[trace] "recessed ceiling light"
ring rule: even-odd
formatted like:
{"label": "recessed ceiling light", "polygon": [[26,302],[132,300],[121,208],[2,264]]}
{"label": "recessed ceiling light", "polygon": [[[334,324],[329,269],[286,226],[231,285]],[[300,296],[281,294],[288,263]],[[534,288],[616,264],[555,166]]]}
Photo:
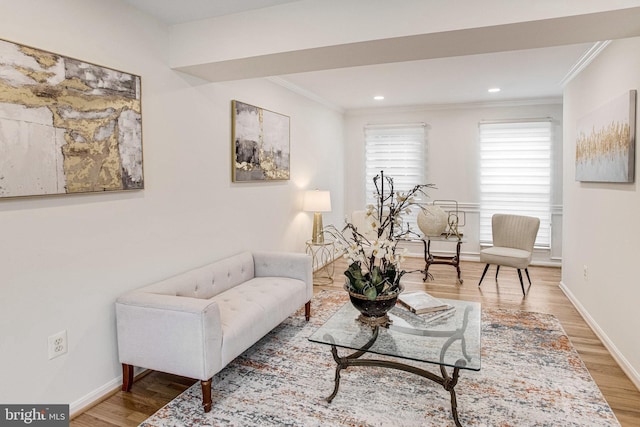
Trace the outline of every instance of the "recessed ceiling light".
{"label": "recessed ceiling light", "polygon": [[489,88],[488,91],[490,93],[496,93],[501,91],[501,89],[497,87],[493,87],[495,88]]}
{"label": "recessed ceiling light", "polygon": [[374,100],[384,100],[384,96],[378,95],[379,96],[374,96]]}

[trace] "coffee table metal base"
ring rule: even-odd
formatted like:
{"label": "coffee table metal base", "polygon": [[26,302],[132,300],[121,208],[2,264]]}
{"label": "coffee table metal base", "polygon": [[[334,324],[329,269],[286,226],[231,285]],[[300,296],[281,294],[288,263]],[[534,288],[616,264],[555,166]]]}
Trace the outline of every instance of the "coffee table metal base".
{"label": "coffee table metal base", "polygon": [[[458,381],[459,373],[459,368],[455,367],[451,376],[448,374],[444,365],[440,365],[441,376],[420,368],[414,366],[392,361],[376,359],[360,359],[374,343],[378,336],[378,328],[375,328],[373,336],[369,342],[362,349],[344,357],[340,357],[336,346],[332,344],[331,349],[333,357],[337,364],[335,374],[335,382],[334,389],[331,395],[326,398],[328,404],[332,402],[338,392],[340,381],[340,374],[341,370],[353,366],[367,366],[389,368],[403,371],[415,374],[435,382],[443,386],[445,390],[449,392],[451,397],[451,406],[452,416],[456,426],[461,427],[458,416],[457,407],[457,400],[454,388]],[[461,360],[457,362],[464,365],[464,360]]]}

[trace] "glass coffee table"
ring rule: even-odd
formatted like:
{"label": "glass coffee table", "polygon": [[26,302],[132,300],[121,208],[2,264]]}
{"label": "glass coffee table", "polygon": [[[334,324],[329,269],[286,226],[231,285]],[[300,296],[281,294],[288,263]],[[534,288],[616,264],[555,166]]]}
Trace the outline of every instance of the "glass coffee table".
{"label": "glass coffee table", "polygon": [[[455,388],[461,370],[479,371],[481,367],[480,352],[481,332],[481,303],[442,299],[456,308],[447,316],[431,321],[425,321],[423,317],[414,314],[398,305],[388,313],[392,323],[387,327],[365,325],[357,320],[360,313],[348,302],[344,305],[323,325],[309,337],[310,341],[331,346],[331,352],[336,363],[334,391],[326,400],[330,403],[338,393],[341,370],[354,366],[371,366],[395,369],[412,373],[431,380],[441,385],[450,393],[452,415],[456,425],[461,426],[458,418]],[[396,359],[423,363],[439,366],[440,376],[420,367],[398,361]],[[338,356],[338,348],[355,350],[352,354]],[[390,356],[376,359],[375,355]],[[446,369],[452,369],[451,376]]]}

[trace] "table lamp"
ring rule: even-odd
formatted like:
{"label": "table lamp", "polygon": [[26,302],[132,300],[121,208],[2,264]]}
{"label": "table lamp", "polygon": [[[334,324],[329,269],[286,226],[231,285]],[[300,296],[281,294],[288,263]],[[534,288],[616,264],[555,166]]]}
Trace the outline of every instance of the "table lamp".
{"label": "table lamp", "polygon": [[304,197],[303,210],[309,212],[314,212],[313,228],[312,233],[312,243],[324,243],[322,212],[327,212],[331,211],[331,207],[330,192],[328,191],[310,190],[312,191],[306,191]]}

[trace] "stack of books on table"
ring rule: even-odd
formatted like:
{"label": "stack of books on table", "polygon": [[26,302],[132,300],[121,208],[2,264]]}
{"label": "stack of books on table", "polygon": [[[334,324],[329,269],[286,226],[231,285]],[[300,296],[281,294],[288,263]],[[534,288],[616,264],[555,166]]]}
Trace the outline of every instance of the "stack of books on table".
{"label": "stack of books on table", "polygon": [[431,321],[450,315],[455,311],[455,307],[438,299],[423,291],[401,293],[398,298],[399,305],[407,309],[413,313],[420,316],[421,319],[425,321]]}

